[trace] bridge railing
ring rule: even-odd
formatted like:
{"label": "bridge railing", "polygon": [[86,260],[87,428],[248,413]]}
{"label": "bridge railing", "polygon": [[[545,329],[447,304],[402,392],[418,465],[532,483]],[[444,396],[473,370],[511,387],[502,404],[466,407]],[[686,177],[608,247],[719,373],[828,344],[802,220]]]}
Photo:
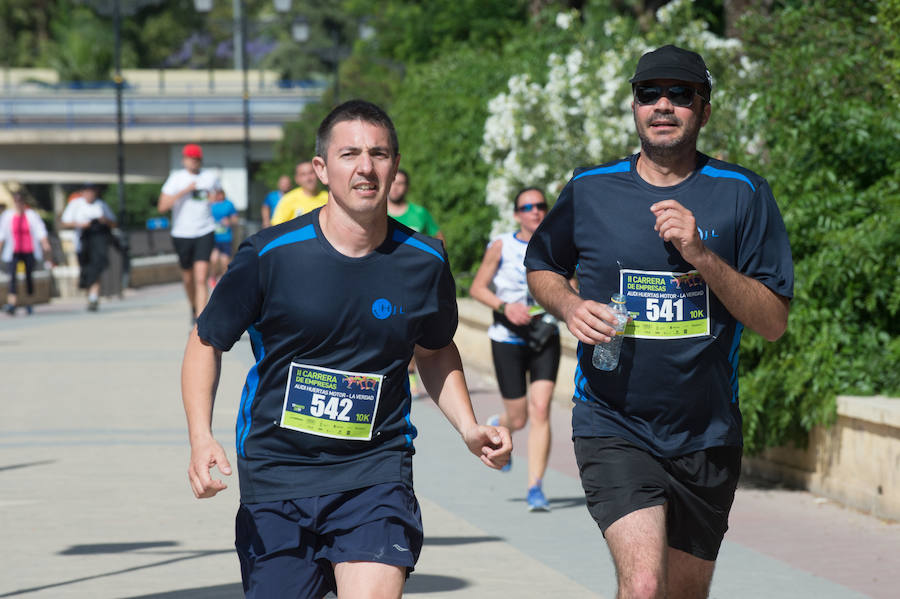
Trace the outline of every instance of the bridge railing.
{"label": "bridge railing", "polygon": [[[116,125],[117,115],[115,97],[110,95],[84,94],[59,94],[50,96],[10,97],[0,98],[0,128],[30,127],[83,127]],[[129,94],[123,98],[123,122],[128,127],[175,125],[243,124],[243,96],[140,96]],[[316,101],[320,95],[312,93],[286,95],[251,95],[247,101],[250,124],[279,124],[297,117],[302,111],[305,104]]]}
{"label": "bridge railing", "polygon": [[[232,70],[125,70],[122,96],[124,125],[129,127],[154,126],[235,125],[244,123],[243,78],[241,72]],[[29,128],[65,128],[114,126],[117,121],[115,84],[111,81],[77,82],[60,82],[51,70],[6,69],[0,77],[0,129]],[[248,78],[248,109],[250,123],[258,125],[279,125],[298,116],[304,105],[318,100],[327,84],[314,81],[282,81],[272,71],[251,71]]]}

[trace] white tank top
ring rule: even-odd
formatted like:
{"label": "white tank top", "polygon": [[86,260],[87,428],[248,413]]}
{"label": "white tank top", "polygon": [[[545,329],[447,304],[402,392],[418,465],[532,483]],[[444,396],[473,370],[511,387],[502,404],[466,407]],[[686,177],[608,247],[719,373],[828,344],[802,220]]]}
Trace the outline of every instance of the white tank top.
{"label": "white tank top", "polygon": [[[528,291],[524,261],[527,243],[517,237],[517,231],[500,235],[492,240],[489,246],[502,241],[500,264],[493,279],[494,292],[504,303],[522,303],[528,305],[535,304]],[[525,340],[509,331],[506,327],[498,323],[493,323],[488,330],[489,338],[497,342],[506,343],[524,344]]]}

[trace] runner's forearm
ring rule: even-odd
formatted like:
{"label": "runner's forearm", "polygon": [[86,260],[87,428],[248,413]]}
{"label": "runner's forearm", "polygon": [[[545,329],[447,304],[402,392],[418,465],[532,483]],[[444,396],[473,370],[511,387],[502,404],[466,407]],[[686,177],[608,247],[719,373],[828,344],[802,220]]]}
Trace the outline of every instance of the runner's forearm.
{"label": "runner's forearm", "polygon": [[568,320],[568,313],[578,306],[581,301],[580,296],[576,293],[565,277],[554,272],[545,270],[534,270],[528,272],[527,277],[528,285],[532,295],[541,307],[564,322]]}
{"label": "runner's forearm", "polygon": [[707,250],[700,259],[695,260],[694,264],[712,291],[734,318],[769,341],[776,341],[785,331],[788,323],[789,305],[788,299],[773,292],[761,282],[740,273],[731,267],[712,251]]}
{"label": "runner's forearm", "polygon": [[196,439],[211,437],[212,417],[215,396],[221,368],[221,352],[203,341],[198,337],[196,328],[191,332],[185,352],[182,368],[182,390],[183,402],[187,420],[189,436],[192,442]]}
{"label": "runner's forearm", "polygon": [[460,357],[456,345],[452,343],[438,350],[427,350],[417,346],[415,353],[417,368],[425,388],[446,417],[459,433],[476,424],[475,417],[467,387]]}

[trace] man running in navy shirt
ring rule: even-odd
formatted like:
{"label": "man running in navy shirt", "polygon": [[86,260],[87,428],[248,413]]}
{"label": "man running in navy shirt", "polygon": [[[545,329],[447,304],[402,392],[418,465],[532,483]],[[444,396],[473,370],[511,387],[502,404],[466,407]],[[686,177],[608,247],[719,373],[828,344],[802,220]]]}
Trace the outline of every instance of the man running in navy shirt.
{"label": "man running in navy shirt", "polygon": [[[608,542],[618,576],[618,598],[706,598],[740,472],[742,435],[738,395],[738,349],[744,325],[773,342],[785,332],[793,289],[793,269],[786,229],[766,180],[751,171],[696,152],[697,136],[710,117],[711,78],[699,54],[666,45],[641,57],[633,79],[633,115],[641,146],[640,154],[596,167],[577,170],[530,242],[525,258],[529,284],[536,301],[563,320],[579,341],[573,416],[575,452],[589,509]],[[617,320],[606,304],[613,293],[624,293],[630,318],[617,368],[604,372],[591,365],[593,345],[610,342]],[[580,292],[575,293],[566,280],[577,273]]]}
{"label": "man running in navy shirt", "polygon": [[386,201],[400,158],[396,134],[390,119],[377,105],[353,100],[335,108],[319,127],[314,168],[331,193],[325,207],[257,233],[242,244],[199,319],[186,347],[181,386],[191,442],[190,483],[197,498],[214,497],[226,484],[210,477],[212,465],[229,476],[229,460],[211,432],[211,417],[221,357],[247,330],[256,360],[243,388],[237,424],[237,451],[241,501],[236,520],[236,543],[246,597],[321,598],[331,590],[341,597],[401,597],[404,581],[416,563],[423,541],[421,517],[412,486],[413,427],[406,365],[415,353],[426,388],[472,453],[493,469],[505,465],[512,447],[508,430],[476,423],[453,335],[457,325],[455,286],[442,244],[387,218]]}

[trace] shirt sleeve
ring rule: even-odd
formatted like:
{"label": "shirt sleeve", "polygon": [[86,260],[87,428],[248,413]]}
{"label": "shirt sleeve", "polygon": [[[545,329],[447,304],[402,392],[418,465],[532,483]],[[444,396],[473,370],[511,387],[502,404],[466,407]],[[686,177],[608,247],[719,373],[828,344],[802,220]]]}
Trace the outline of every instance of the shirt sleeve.
{"label": "shirt sleeve", "polygon": [[259,319],[263,297],[263,291],[259,282],[259,263],[258,252],[249,239],[241,244],[228,269],[216,285],[206,307],[198,318],[197,323],[199,337],[222,351],[228,351],[249,327]]}
{"label": "shirt sleeve", "polygon": [[167,195],[173,195],[181,190],[185,185],[179,185],[178,178],[174,173],[169,175],[169,176],[164,183],[161,189],[161,193]]}
{"label": "shirt sleeve", "polygon": [[[32,235],[35,241],[39,242],[43,239],[47,237],[47,230],[44,221],[36,211],[30,210],[27,217],[29,221]],[[0,231],[0,237],[2,237],[2,231]]]}
{"label": "shirt sleeve", "polygon": [[569,278],[573,277],[578,260],[578,252],[574,242],[574,185],[571,180],[563,190],[554,205],[533,235],[526,250],[525,265],[528,270],[548,270]]}
{"label": "shirt sleeve", "polygon": [[768,183],[763,180],[757,189],[749,206],[740,230],[737,265],[740,272],[761,282],[776,293],[789,298],[793,296],[794,277],[791,249],[785,225]]}
{"label": "shirt sleeve", "polygon": [[60,218],[62,223],[70,224],[76,222],[76,212],[77,208],[76,203],[79,200],[74,200],[67,204]]}
{"label": "shirt sleeve", "polygon": [[424,213],[424,230],[425,234],[434,237],[440,230],[439,226],[436,223],[429,211],[425,210]]}
{"label": "shirt sleeve", "polygon": [[458,324],[458,312],[455,283],[449,266],[449,262],[444,251],[444,263],[438,282],[433,288],[436,294],[437,310],[426,319],[421,329],[421,334],[416,343],[422,347],[433,350],[442,348],[450,344],[455,334]]}

